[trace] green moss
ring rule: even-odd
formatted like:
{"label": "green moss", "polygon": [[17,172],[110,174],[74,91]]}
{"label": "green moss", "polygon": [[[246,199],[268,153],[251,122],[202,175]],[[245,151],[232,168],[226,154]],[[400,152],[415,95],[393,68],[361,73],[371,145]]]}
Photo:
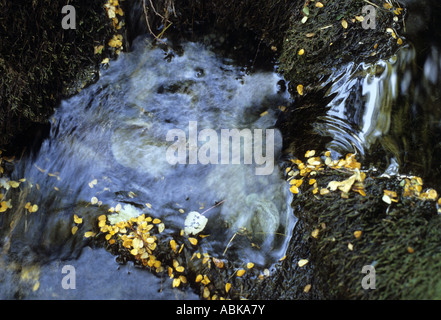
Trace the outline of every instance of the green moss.
{"label": "green moss", "polygon": [[[291,16],[290,25],[284,36],[282,52],[280,57],[281,69],[285,72],[285,77],[291,81],[295,88],[299,83],[313,88],[333,72],[338,66],[348,62],[356,63],[374,61],[380,57],[386,57],[395,52],[398,46],[395,39],[386,32],[386,28],[390,27],[394,24],[393,20],[394,14],[391,10],[383,9],[383,1],[371,1],[378,6],[375,12],[376,17],[374,29],[364,29],[361,22],[357,21],[355,17],[364,16],[362,8],[369,4],[362,0],[354,0],[336,1],[330,0],[321,2],[325,5],[321,8],[315,7],[314,1],[304,6],[308,11],[308,18],[306,22],[301,20],[306,16],[304,10],[300,10]],[[347,21],[348,27],[344,28],[342,24],[343,19]],[[304,49],[305,53],[298,56],[299,49]]]}
{"label": "green moss", "polygon": [[17,147],[11,144],[16,137],[30,128],[34,123],[46,123],[60,99],[67,93],[66,88],[72,85],[82,75],[85,68],[91,66],[97,67],[101,57],[94,54],[94,45],[103,44],[112,32],[112,27],[103,7],[104,1],[84,1],[80,0],[69,2],[76,8],[76,29],[64,30],[61,25],[63,15],[60,10],[67,2],[59,1],[40,0],[29,2],[21,2],[1,0],[0,32],[2,36],[2,45],[0,49],[0,71],[3,75],[0,79],[0,94],[1,98],[0,119],[0,146]]}

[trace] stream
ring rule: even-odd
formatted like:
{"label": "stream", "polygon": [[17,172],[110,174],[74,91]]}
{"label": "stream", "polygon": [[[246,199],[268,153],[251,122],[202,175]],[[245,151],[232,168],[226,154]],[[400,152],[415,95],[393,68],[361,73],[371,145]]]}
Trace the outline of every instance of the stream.
{"label": "stream", "polygon": [[[61,103],[51,120],[50,132],[38,151],[19,160],[10,178],[20,182],[20,195],[7,214],[0,216],[2,249],[0,279],[0,299],[199,299],[198,295],[190,290],[172,289],[172,281],[166,274],[157,276],[132,264],[119,264],[114,255],[102,248],[91,247],[84,234],[96,227],[98,217],[120,207],[113,216],[116,221],[145,213],[165,223],[164,235],[174,235],[184,229],[186,216],[193,211],[203,213],[208,222],[201,232],[209,236],[202,248],[211,255],[245,263],[250,262],[261,268],[269,268],[285,255],[297,218],[291,205],[292,195],[285,179],[282,134],[275,126],[282,109],[294,103],[278,70],[251,70],[229,58],[219,56],[209,46],[194,42],[152,44],[148,38],[140,37],[134,43],[133,50],[104,66],[97,82]],[[420,69],[416,68],[416,50],[409,45],[400,49],[392,58],[371,64],[349,64],[338,70],[322,84],[328,103],[311,124],[311,132],[301,132],[295,137],[309,143],[309,136],[327,138],[326,148],[336,156],[353,152],[377,165],[372,159],[381,158],[379,169],[390,176],[404,169],[416,173],[429,170],[438,163],[439,145],[428,152],[432,140],[424,140],[423,130],[432,130],[435,138],[439,128],[438,92],[441,70],[441,54],[434,46]],[[76,289],[68,290],[63,287],[64,266],[73,266],[76,272]],[[252,237],[255,246],[241,246],[233,237],[244,230]],[[82,218],[81,226],[74,232],[74,214]],[[38,210],[32,213],[24,209],[27,203],[38,205]],[[2,186],[13,191],[3,178]]]}

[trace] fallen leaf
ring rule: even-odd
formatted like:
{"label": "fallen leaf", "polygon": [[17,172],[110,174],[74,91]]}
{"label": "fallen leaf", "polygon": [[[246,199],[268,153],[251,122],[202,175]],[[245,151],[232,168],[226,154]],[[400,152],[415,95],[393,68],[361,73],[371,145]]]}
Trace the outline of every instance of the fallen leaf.
{"label": "fallen leaf", "polygon": [[298,266],[301,267],[305,266],[309,261],[306,259],[302,259],[298,261]]}
{"label": "fallen leaf", "polygon": [[348,24],[346,20],[344,18],[341,23],[344,29],[347,29],[348,28]]}
{"label": "fallen leaf", "polygon": [[78,217],[75,213],[74,215],[74,222],[77,224],[81,224],[83,222],[82,218]]}
{"label": "fallen leaf", "polygon": [[231,288],[231,283],[226,283],[225,288],[226,293],[228,293]]}
{"label": "fallen leaf", "polygon": [[240,277],[244,275],[246,271],[243,269],[239,269],[237,272],[237,276]]}
{"label": "fallen leaf", "polygon": [[299,84],[297,87],[297,92],[300,94],[298,95],[303,95],[303,85]]}
{"label": "fallen leaf", "polygon": [[354,232],[354,236],[357,240],[358,239],[361,237],[362,234],[362,231],[360,230],[358,230]]}

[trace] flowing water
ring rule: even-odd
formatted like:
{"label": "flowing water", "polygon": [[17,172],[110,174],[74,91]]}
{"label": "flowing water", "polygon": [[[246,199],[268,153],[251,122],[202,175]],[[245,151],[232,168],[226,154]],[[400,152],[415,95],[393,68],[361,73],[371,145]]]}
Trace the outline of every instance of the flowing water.
{"label": "flowing water", "polygon": [[[156,298],[175,298],[170,290],[161,290],[149,276],[143,279],[139,270],[128,277],[126,271],[116,271],[117,265],[111,255],[101,250],[81,254],[87,241],[83,236],[86,231],[92,230],[98,216],[121,203],[120,215],[136,215],[146,213],[162,220],[169,235],[184,228],[185,218],[190,211],[204,212],[209,221],[202,233],[210,235],[205,250],[210,254],[246,262],[253,261],[256,265],[269,266],[284,255],[296,219],[290,208],[291,196],[278,161],[281,148],[281,133],[273,129],[280,106],[289,103],[289,94],[280,87],[281,76],[273,72],[252,72],[216,55],[201,44],[189,42],[178,46],[152,46],[147,39],[140,39],[131,53],[123,54],[103,72],[98,82],[60,104],[51,121],[51,131],[38,153],[20,162],[12,177],[16,179],[24,178],[22,206],[14,205],[9,216],[3,220],[4,232],[3,242],[10,259],[6,268],[21,278],[30,278],[28,271],[20,269],[15,261],[34,266],[34,276],[40,279],[39,295],[30,290],[30,297],[85,298],[120,298],[119,280],[98,289],[104,278],[92,280],[98,269],[105,279],[116,277],[141,283],[151,282],[158,292]],[[68,293],[60,288],[61,268],[67,264],[77,266],[86,263],[89,267],[78,267],[76,278],[88,279],[90,288]],[[222,148],[222,130],[249,130],[252,140],[243,137],[242,143]],[[259,247],[239,247],[229,240],[244,228],[250,232]],[[178,151],[170,148],[177,140],[175,136],[167,137],[170,132],[182,132],[187,140],[180,144],[185,155],[178,164],[172,162]],[[133,290],[126,298],[156,297],[151,291]],[[74,236],[71,232],[74,213],[83,218],[83,224]],[[38,204],[39,211],[20,215],[26,202]],[[199,160],[192,159],[192,151],[210,143],[210,152],[198,152]],[[2,285],[5,297],[15,297],[19,294],[7,285]],[[239,162],[233,162],[233,153],[243,152]],[[207,164],[201,164],[204,155],[213,160]],[[199,140],[191,141],[191,135],[198,133]],[[203,132],[211,134],[208,141]],[[220,229],[221,224],[231,227]]]}

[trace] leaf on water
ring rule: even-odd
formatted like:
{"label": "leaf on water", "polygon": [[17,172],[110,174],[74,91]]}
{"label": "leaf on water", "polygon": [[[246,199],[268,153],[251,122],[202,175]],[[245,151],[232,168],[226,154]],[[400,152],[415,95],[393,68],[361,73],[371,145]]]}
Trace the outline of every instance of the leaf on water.
{"label": "leaf on water", "polygon": [[13,188],[17,188],[20,184],[20,182],[14,181],[9,181],[9,185]]}
{"label": "leaf on water", "polygon": [[178,287],[179,287],[179,286],[181,282],[180,278],[174,278],[173,281],[173,288]]}

